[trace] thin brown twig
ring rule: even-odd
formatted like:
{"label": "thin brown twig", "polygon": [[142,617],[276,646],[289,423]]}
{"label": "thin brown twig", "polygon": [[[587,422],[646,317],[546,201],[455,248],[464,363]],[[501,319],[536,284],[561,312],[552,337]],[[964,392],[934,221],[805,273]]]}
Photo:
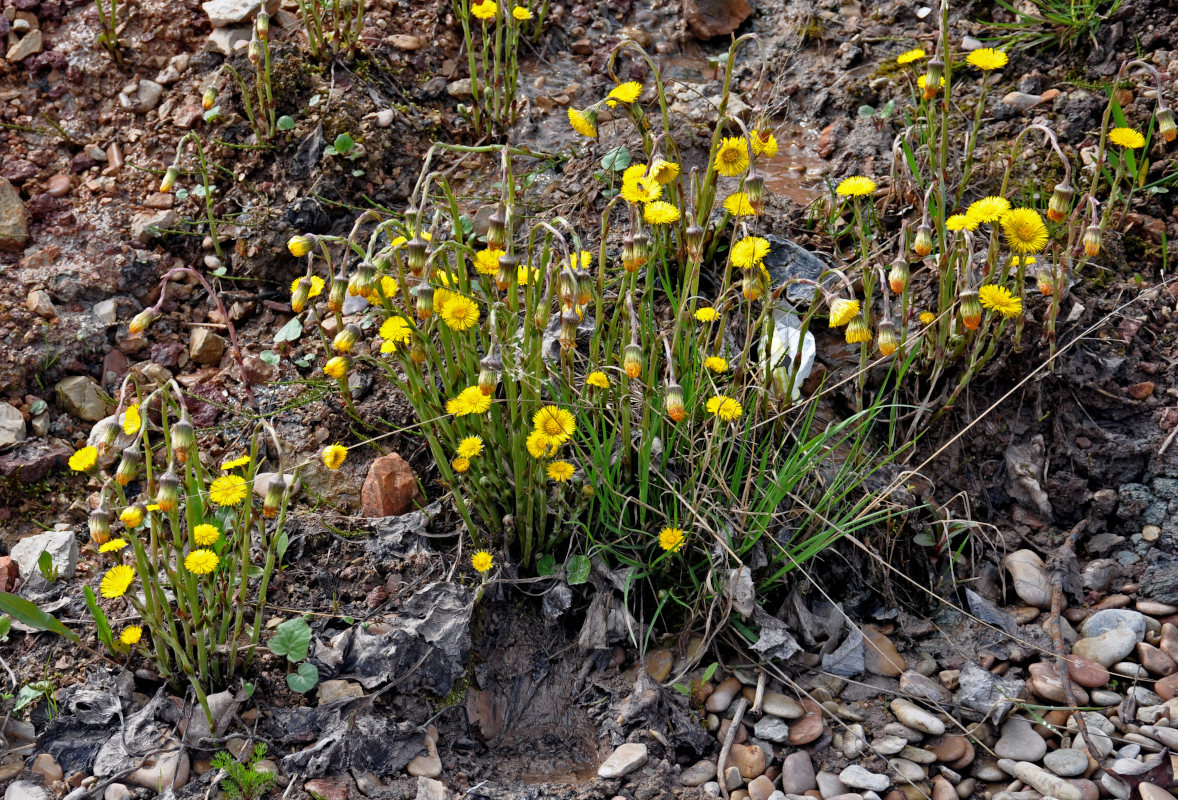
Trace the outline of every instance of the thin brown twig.
{"label": "thin brown twig", "polygon": [[737,703],[733,717],[719,756],[717,760],[717,777],[724,799],[729,797],[727,782],[724,777],[724,772],[729,754],[745,712],[749,705],[748,699],[742,696]]}

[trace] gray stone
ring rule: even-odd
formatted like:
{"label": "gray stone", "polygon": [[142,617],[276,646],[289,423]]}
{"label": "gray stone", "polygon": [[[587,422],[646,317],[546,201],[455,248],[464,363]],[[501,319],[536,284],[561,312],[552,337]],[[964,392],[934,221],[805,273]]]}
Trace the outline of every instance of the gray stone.
{"label": "gray stone", "polygon": [[888,756],[895,755],[908,746],[908,741],[902,737],[886,735],[875,738],[871,746],[876,753],[883,756]]}
{"label": "gray stone", "polygon": [[[765,237],[770,244],[770,252],[764,257],[764,265],[770,276],[772,286],[778,286],[790,279],[800,278],[816,282],[822,274],[829,271],[830,266],[821,258],[789,239],[771,234]],[[814,298],[814,286],[798,283],[790,283],[786,290],[786,297],[791,303],[810,304]],[[829,287],[838,280],[831,275],[823,283]]]}
{"label": "gray stone", "polygon": [[917,783],[927,779],[927,773],[923,766],[903,758],[894,758],[888,760],[889,767],[893,775],[900,781],[910,783]]}
{"label": "gray stone", "polygon": [[1042,101],[1042,97],[1039,95],[1030,94],[1018,91],[1009,93],[1002,98],[1002,103],[1023,111],[1033,107]]}
{"label": "gray stone", "polygon": [[1097,706],[1108,707],[1119,704],[1123,698],[1119,693],[1107,690],[1092,690],[1089,694],[1092,703]]}
{"label": "gray stone", "polygon": [[1104,666],[1109,667],[1125,658],[1134,651],[1136,645],[1139,640],[1135,631],[1127,628],[1116,628],[1107,631],[1098,636],[1081,639],[1072,646],[1072,653],[1096,661]]}
{"label": "gray stone", "polygon": [[45,789],[30,781],[15,781],[7,787],[4,796],[4,800],[52,800],[51,794]]}
{"label": "gray stone", "polygon": [[21,412],[7,403],[0,403],[0,447],[5,447],[25,440],[25,423]]}
{"label": "gray stone", "polygon": [[179,218],[175,211],[169,209],[138,213],[133,216],[131,222],[131,235],[134,240],[142,244],[146,244],[160,235],[162,231],[175,228]]}
{"label": "gray stone", "polygon": [[[206,43],[207,49],[228,56],[233,55],[240,45],[243,49],[247,45],[252,35],[252,27],[247,25],[233,27],[215,28],[210,34]],[[195,106],[199,110],[201,106]]]}
{"label": "gray stone", "polygon": [[450,82],[446,88],[448,94],[456,99],[460,99],[472,96],[472,86],[470,78],[464,78]]}
{"label": "gray stone", "polygon": [[803,750],[798,750],[786,756],[783,761],[781,776],[781,788],[787,794],[800,794],[821,787],[815,775],[812,762],[808,753]]}
{"label": "gray stone", "polygon": [[[945,731],[945,725],[941,720],[932,714],[920,708],[913,703],[903,698],[896,698],[890,705],[892,712],[901,723],[909,727],[931,735],[942,735]],[[873,788],[871,787],[856,787],[860,788]]]}
{"label": "gray stone", "polygon": [[[201,5],[208,17],[213,28],[220,28],[236,25],[251,20],[261,8],[261,0],[209,0]],[[272,7],[278,5],[267,2],[268,10],[277,10]]]}
{"label": "gray stone", "polygon": [[846,767],[839,774],[839,779],[845,786],[855,789],[866,789],[879,792],[886,791],[891,784],[890,779],[886,776],[872,772],[857,764]]}
{"label": "gray stone", "polygon": [[141,79],[137,88],[136,99],[137,101],[135,109],[138,113],[144,113],[156,107],[159,103],[164,88],[161,84],[151,80]]}
{"label": "gray stone", "polygon": [[1000,759],[998,765],[1003,771],[1017,778],[1030,786],[1043,795],[1053,797],[1059,800],[1082,800],[1083,795],[1079,788],[1069,783],[1064,779],[1049,772],[1027,761],[1014,761],[1010,759]]}
{"label": "gray stone", "polygon": [[451,800],[452,795],[445,785],[439,781],[426,777],[418,777],[418,788],[416,796],[416,800]]}
{"label": "gray stone", "polygon": [[805,711],[797,700],[777,692],[765,692],[763,699],[762,706],[764,713],[785,719],[799,719],[804,716]]}
{"label": "gray stone", "polygon": [[59,404],[67,413],[84,420],[98,422],[107,416],[107,403],[102,394],[99,384],[88,376],[70,376],[60,381],[55,387]]}
{"label": "gray stone", "polygon": [[[848,789],[834,774],[826,771],[820,771],[816,776],[816,780],[818,791],[825,800],[830,800],[830,798],[847,793]],[[783,769],[783,786],[785,779],[785,774]]]}
{"label": "gray stone", "polygon": [[788,741],[789,731],[789,725],[782,720],[773,716],[766,716],[757,722],[754,728],[754,734],[757,738],[776,743],[784,743]]}
{"label": "gray stone", "polygon": [[13,44],[8,50],[5,57],[10,62],[19,62],[31,55],[41,52],[43,45],[43,38],[41,30],[37,29],[29,32]]}
{"label": "gray stone", "polygon": [[118,303],[116,298],[108,298],[97,303],[92,307],[91,312],[100,323],[109,326],[117,323]]}
{"label": "gray stone", "polygon": [[682,772],[679,779],[679,783],[684,786],[691,787],[696,787],[701,786],[710,781],[712,781],[716,774],[716,765],[714,761],[705,759],[697,762],[693,765]]}
{"label": "gray stone", "polygon": [[128,783],[156,791],[169,787],[176,789],[182,788],[188,781],[190,765],[188,754],[181,750],[171,750],[149,758],[143,767],[131,773],[127,778]]}
{"label": "gray stone", "polygon": [[1001,730],[1001,736],[994,747],[995,754],[1002,758],[1029,761],[1037,761],[1043,757],[1047,749],[1046,743],[1041,736],[1034,731],[1030,722],[1022,718],[1012,717],[1005,722]]}
{"label": "gray stone", "polygon": [[601,765],[598,770],[599,777],[606,778],[617,778],[626,775],[644,765],[648,758],[646,745],[636,743],[625,743],[617,748]]}
{"label": "gray stone", "polygon": [[1137,642],[1143,641],[1147,630],[1147,623],[1145,615],[1131,609],[1106,609],[1097,612],[1085,620],[1080,627],[1080,631],[1083,637],[1090,638],[1099,636],[1111,630],[1122,628],[1132,630],[1136,636]]}
{"label": "gray stone", "polygon": [[[1178,604],[1178,555],[1152,550],[1151,549],[1149,563],[1141,577],[1139,594],[1155,601],[1173,605]],[[2,248],[2,231],[0,231],[0,248]],[[0,213],[0,221],[4,215]]]}
{"label": "gray stone", "polygon": [[74,575],[79,555],[79,550],[77,542],[72,531],[53,531],[26,537],[17,542],[11,549],[10,556],[17,565],[22,578],[27,579],[38,572],[38,562],[42,552],[49,553],[59,578],[68,578]]}
{"label": "gray stone", "polygon": [[129,788],[121,783],[111,783],[105,788],[103,796],[103,800],[131,800],[132,794]]}
{"label": "gray stone", "polygon": [[0,251],[17,251],[22,249],[29,240],[28,215],[18,192],[7,179],[0,178]]}

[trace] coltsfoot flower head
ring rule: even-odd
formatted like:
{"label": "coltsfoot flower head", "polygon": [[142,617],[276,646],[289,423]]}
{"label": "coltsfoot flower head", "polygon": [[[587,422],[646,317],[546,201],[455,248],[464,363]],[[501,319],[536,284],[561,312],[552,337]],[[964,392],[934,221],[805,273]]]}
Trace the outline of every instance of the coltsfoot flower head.
{"label": "coltsfoot flower head", "polygon": [[1139,149],[1145,146],[1145,140],[1143,135],[1134,129],[1126,127],[1118,127],[1110,131],[1108,137],[1112,143],[1123,148],[1130,149]]}
{"label": "coltsfoot flower head", "polygon": [[707,401],[706,408],[707,411],[724,421],[729,422],[741,416],[743,412],[742,406],[736,399],[721,395],[715,395]]}
{"label": "coltsfoot flower head", "polygon": [[560,346],[564,350],[572,350],[576,345],[576,340],[580,318],[579,314],[570,305],[560,314],[559,333],[558,337]]}
{"label": "coltsfoot flower head", "polygon": [[127,541],[123,538],[119,537],[107,541],[99,547],[99,553],[105,553],[117,552],[128,546]]}
{"label": "coltsfoot flower head", "polygon": [[969,64],[983,71],[991,71],[1000,69],[1006,66],[1009,60],[1007,54],[1003,51],[992,48],[980,48],[970,52],[966,59]]}
{"label": "coltsfoot flower head", "polygon": [[889,286],[893,293],[897,294],[901,294],[907,289],[909,281],[910,275],[909,265],[904,258],[898,258],[893,261],[888,274],[888,278]]}
{"label": "coltsfoot flower head", "polygon": [[217,91],[215,87],[210,87],[203,92],[201,103],[202,109],[206,111],[211,110],[215,104],[217,96]]}
{"label": "coltsfoot flower head", "polygon": [[477,551],[472,557],[471,562],[473,568],[480,573],[486,573],[493,567],[493,556],[486,550]]}
{"label": "coltsfoot flower head", "polygon": [[341,313],[346,299],[349,281],[342,271],[333,277],[329,292],[327,304],[329,310],[334,313]]}
{"label": "coltsfoot flower head", "polygon": [[726,197],[724,203],[724,207],[726,211],[736,217],[753,216],[758,215],[758,211],[753,205],[746,192],[734,192]]}
{"label": "coltsfoot flower head", "polygon": [[559,446],[558,444],[550,441],[543,431],[539,430],[533,430],[528,436],[526,440],[526,449],[533,458],[540,459],[554,455],[556,450]]}
{"label": "coltsfoot flower head", "polygon": [[494,18],[498,10],[498,4],[493,0],[483,0],[482,2],[472,5],[470,10],[473,16],[484,21]]}
{"label": "coltsfoot flower head", "polygon": [[219,506],[237,506],[245,499],[249,491],[246,481],[239,475],[223,475],[213,480],[209,488],[209,498],[211,502]]}
{"label": "coltsfoot flower head", "polygon": [[124,595],[135,577],[135,570],[129,565],[116,565],[106,572],[100,584],[100,594],[106,599],[115,599]]}
{"label": "coltsfoot flower head", "polygon": [[848,324],[845,330],[845,341],[850,344],[870,342],[872,338],[872,334],[869,326],[862,315],[856,315]]}
{"label": "coltsfoot flower head", "polygon": [[1159,133],[1165,142],[1172,142],[1178,135],[1178,125],[1175,121],[1175,116],[1172,110],[1168,108],[1162,108],[1157,111],[1156,118]]}
{"label": "coltsfoot flower head", "polygon": [[1022,254],[1032,254],[1041,251],[1048,242],[1048,234],[1045,223],[1037,211],[1027,208],[1018,208],[1011,210],[1002,216],[1000,222],[1008,245],[1012,251]]}
{"label": "coltsfoot flower head", "polygon": [[474,266],[478,273],[491,276],[495,275],[498,269],[500,256],[505,255],[505,251],[500,249],[492,248],[486,248],[476,252]]}
{"label": "coltsfoot flower head", "polygon": [[193,529],[192,534],[194,542],[200,547],[204,547],[214,544],[221,536],[221,532],[215,525],[205,523],[196,525]]}
{"label": "coltsfoot flower head", "polygon": [[128,328],[129,333],[133,335],[143,332],[161,317],[161,313],[152,306],[138,313],[130,322]]}
{"label": "coltsfoot flower head", "polygon": [[665,388],[664,401],[664,407],[670,419],[676,423],[680,422],[686,415],[684,395],[684,391],[681,385],[669,380]]}
{"label": "coltsfoot flower head", "polygon": [[702,322],[711,322],[716,320],[719,318],[719,314],[715,308],[711,307],[700,307],[694,314],[695,320]]}
{"label": "coltsfoot flower head", "polygon": [[779,146],[774,134],[769,130],[755,130],[750,133],[749,139],[754,155],[758,157],[763,156],[770,158],[776,156],[779,150]]}
{"label": "coltsfoot flower head", "polygon": [[90,513],[88,520],[88,524],[91,540],[100,545],[106,543],[110,537],[111,531],[110,521],[111,517],[110,512],[104,501],[99,506]]}
{"label": "coltsfoot flower head", "polygon": [[237,457],[226,461],[221,464],[220,468],[222,472],[229,472],[240,467],[249,465],[251,461],[250,455],[247,453]]}
{"label": "coltsfoot flower head", "polygon": [[489,410],[492,401],[490,396],[483,393],[477,384],[462,390],[457,397],[447,401],[446,408],[447,413],[455,416],[478,415],[484,414]]}
{"label": "coltsfoot flower head", "polygon": [[1005,197],[995,196],[986,196],[970,204],[966,215],[978,223],[992,223],[1000,220],[1012,208],[1009,202]]}
{"label": "coltsfoot flower head", "polygon": [[481,314],[478,303],[465,295],[455,294],[448,299],[440,315],[443,322],[451,329],[457,331],[465,331],[477,323]]}
{"label": "coltsfoot flower head", "polygon": [[168,167],[163,178],[159,186],[159,192],[164,193],[170,193],[174,187],[179,174],[178,168],[174,165]]}
{"label": "coltsfoot flower head", "polygon": [[875,181],[868,177],[864,176],[851,176],[841,181],[836,188],[836,193],[841,196],[848,197],[857,197],[870,195],[877,189]]}
{"label": "coltsfoot flower head", "polygon": [[891,356],[896,352],[898,345],[898,338],[896,325],[891,319],[884,319],[879,323],[877,335],[877,345],[881,354],[885,356]]}
{"label": "coltsfoot flower head", "polygon": [[305,308],[308,300],[321,294],[325,284],[324,279],[316,274],[311,276],[295,278],[291,286],[291,308],[296,313],[301,313]]}
{"label": "coltsfoot flower head", "polygon": [[469,458],[461,456],[456,456],[451,462],[451,466],[454,472],[461,474],[466,472],[470,469],[471,463]]}
{"label": "coltsfoot flower head", "polygon": [[575,419],[572,413],[567,410],[554,405],[547,405],[535,412],[532,420],[534,429],[540,431],[553,443],[562,444],[572,438],[576,431]]}
{"label": "coltsfoot flower head", "polygon": [[920,77],[917,82],[922,91],[923,100],[930,100],[937,95],[938,91],[944,87],[944,62],[938,55],[929,61],[925,74]]}
{"label": "coltsfoot flower head", "polygon": [[641,164],[633,164],[623,172],[622,185],[619,192],[624,200],[634,205],[656,202],[662,195],[663,185],[647,172],[647,167]]}
{"label": "coltsfoot flower head", "polygon": [[856,299],[837,298],[830,303],[829,327],[832,328],[840,327],[847,324],[860,313],[860,302]]}
{"label": "coltsfoot flower head", "polygon": [[924,311],[919,314],[918,318],[921,324],[925,326],[931,325],[936,319],[936,315],[932,312],[928,311]]}
{"label": "coltsfoot flower head", "polygon": [[659,538],[659,545],[662,550],[673,553],[679,551],[685,542],[685,534],[683,530],[675,527],[665,527],[660,531]]}
{"label": "coltsfoot flower head", "polygon": [[527,7],[521,6],[515,6],[512,10],[512,15],[514,19],[521,22],[530,20],[533,16],[531,11]]}
{"label": "coltsfoot flower head", "polygon": [[749,143],[742,137],[724,137],[715,157],[715,169],[721,175],[727,177],[735,177],[745,172],[749,165]]}
{"label": "coltsfoot flower head", "polygon": [[194,574],[203,575],[213,572],[217,567],[219,563],[219,558],[212,550],[206,549],[198,549],[191,552],[185,557],[184,562],[185,568],[190,572]]}
{"label": "coltsfoot flower head", "polygon": [[141,525],[145,517],[146,512],[144,508],[141,504],[135,504],[124,509],[120,514],[120,520],[128,530],[133,529]]}
{"label": "coltsfoot flower head", "polygon": [[980,323],[982,310],[979,300],[979,295],[977,291],[969,290],[964,290],[959,295],[960,312],[963,326],[968,330],[972,331],[977,329]]}
{"label": "coltsfoot flower head", "polygon": [[946,229],[956,232],[961,230],[972,231],[976,230],[980,226],[980,221],[968,215],[969,214],[956,214],[952,215],[946,219],[945,224]]}
{"label": "coltsfoot flower head", "polygon": [[345,354],[350,353],[354,348],[361,334],[360,327],[354,324],[349,324],[335,336],[332,342],[332,346],[338,353]]}
{"label": "coltsfoot flower head", "polygon": [[386,341],[396,344],[408,344],[411,337],[412,330],[407,320],[403,317],[399,315],[393,315],[386,319],[381,325],[379,329],[379,336]]}
{"label": "coltsfoot flower head", "polygon": [[734,243],[731,252],[731,261],[734,266],[741,269],[749,269],[759,266],[765,257],[770,251],[770,243],[765,239],[758,236],[747,236]]}
{"label": "coltsfoot flower head", "polygon": [[640,376],[645,361],[644,354],[641,347],[638,344],[632,343],[625,346],[623,350],[623,368],[628,378],[635,379]]}
{"label": "coltsfoot flower head", "polygon": [[585,381],[586,386],[602,389],[609,389],[610,385],[608,376],[603,371],[592,371],[586,376]]}
{"label": "coltsfoot flower head", "polygon": [[922,48],[915,48],[900,54],[896,60],[898,65],[905,65],[928,57],[926,53]]}
{"label": "coltsfoot flower head", "polygon": [[330,377],[341,380],[347,375],[351,365],[351,359],[347,356],[335,356],[327,361],[323,368],[324,373]]}
{"label": "coltsfoot flower head", "polygon": [[87,472],[91,470],[96,466],[98,454],[96,448],[92,446],[87,446],[76,451],[69,457],[69,465],[71,470],[79,472]]}
{"label": "coltsfoot flower head", "polygon": [[568,113],[568,119],[571,126],[578,134],[590,138],[598,138],[597,124],[598,110],[595,106],[582,111],[574,108],[569,108]]}
{"label": "coltsfoot flower head", "polygon": [[676,163],[668,161],[661,156],[655,156],[652,160],[647,171],[647,177],[652,179],[663,186],[670,184],[680,174],[680,165]]}
{"label": "coltsfoot flower head", "polygon": [[997,284],[987,284],[978,290],[978,302],[981,303],[981,308],[988,309],[1009,319],[1019,316],[1023,311],[1023,300],[1010,294],[1011,290]]}
{"label": "coltsfoot flower head", "polygon": [[643,218],[648,224],[653,225],[671,224],[678,221],[680,217],[680,211],[673,204],[660,200],[646,204],[644,211]]}
{"label": "coltsfoot flower head", "polygon": [[1045,264],[1038,269],[1036,277],[1037,279],[1037,287],[1042,295],[1049,296],[1055,293],[1055,278],[1052,270],[1049,265]]}
{"label": "coltsfoot flower head", "polygon": [[1067,181],[1062,181],[1055,186],[1048,205],[1047,216],[1050,221],[1058,223],[1064,219],[1070,210],[1075,191]]}
{"label": "coltsfoot flower head", "polygon": [[631,104],[637,101],[642,92],[642,84],[636,81],[629,81],[616,85],[607,95],[608,98],[625,104]]}
{"label": "coltsfoot flower head", "polygon": [[179,477],[170,470],[159,479],[156,497],[156,503],[162,511],[167,513],[175,510],[178,504],[180,487],[181,483]]}
{"label": "coltsfoot flower head", "polygon": [[120,634],[120,642],[125,645],[132,646],[136,644],[141,640],[142,634],[142,627],[137,625],[128,625]]}
{"label": "coltsfoot flower head", "polygon": [[286,491],[286,483],[282,475],[276,475],[268,484],[264,495],[263,506],[263,517],[269,519],[274,518],[278,513],[281,507]]}
{"label": "coltsfoot flower head", "polygon": [[728,363],[726,359],[718,356],[708,356],[703,362],[705,367],[715,373],[725,373],[728,369]]}
{"label": "coltsfoot flower head", "polygon": [[569,481],[574,475],[575,469],[573,465],[565,461],[553,461],[547,466],[546,471],[547,477],[552,480],[561,483]]}
{"label": "coltsfoot flower head", "polygon": [[1102,247],[1103,234],[1099,226],[1095,225],[1091,225],[1086,228],[1082,238],[1082,242],[1087,256],[1092,257],[1099,255]]}
{"label": "coltsfoot flower head", "polygon": [[301,257],[307,255],[311,250],[316,242],[316,238],[314,234],[300,234],[292,237],[288,240],[287,245],[289,252],[296,257]]}
{"label": "coltsfoot flower head", "polygon": [[460,441],[457,450],[457,455],[466,458],[474,458],[481,454],[483,447],[483,439],[478,435],[465,437]]}

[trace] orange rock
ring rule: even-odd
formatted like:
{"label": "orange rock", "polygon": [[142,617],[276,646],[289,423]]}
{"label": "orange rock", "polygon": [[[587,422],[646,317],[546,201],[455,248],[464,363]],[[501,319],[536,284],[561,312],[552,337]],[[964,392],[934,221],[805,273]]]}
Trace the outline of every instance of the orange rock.
{"label": "orange rock", "polygon": [[408,463],[397,453],[391,453],[375,460],[371,465],[361,491],[361,516],[368,517],[398,516],[413,510],[415,503],[420,497],[420,491],[416,477]]}

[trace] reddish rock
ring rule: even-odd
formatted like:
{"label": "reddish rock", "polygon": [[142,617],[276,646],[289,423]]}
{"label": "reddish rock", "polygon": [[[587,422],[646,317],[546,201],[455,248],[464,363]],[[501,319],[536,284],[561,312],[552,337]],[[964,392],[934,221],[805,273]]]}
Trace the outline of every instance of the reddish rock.
{"label": "reddish rock", "polygon": [[823,732],[824,725],[821,707],[810,698],[802,699],[801,704],[805,710],[805,715],[799,720],[789,725],[790,730],[788,740],[790,745],[799,746],[815,741]]}
{"label": "reddish rock", "polygon": [[1151,673],[1162,676],[1168,676],[1178,671],[1178,664],[1168,655],[1158,648],[1146,642],[1139,642],[1137,646],[1138,661]]}
{"label": "reddish rock", "polygon": [[1172,674],[1157,681],[1153,689],[1162,699],[1167,701],[1173,699],[1178,693],[1178,674]]}
{"label": "reddish rock", "polygon": [[329,800],[348,800],[349,796],[349,790],[347,785],[339,781],[323,778],[309,781],[303,786],[307,793],[320,796]]}
{"label": "reddish rock", "polygon": [[0,557],[0,591],[9,592],[13,591],[19,572],[17,565],[7,555]]}
{"label": "reddish rock", "polygon": [[391,453],[375,460],[370,467],[361,492],[361,516],[372,517],[398,516],[412,510],[420,494],[416,477],[407,462],[398,453]]}
{"label": "reddish rock", "polygon": [[736,30],[753,12],[753,7],[745,0],[684,0],[683,9],[688,28],[695,37],[706,40],[714,37],[727,35]]}
{"label": "reddish rock", "polygon": [[1149,398],[1154,393],[1155,385],[1152,381],[1146,381],[1130,386],[1128,389],[1129,394],[1135,399],[1142,400]]}
{"label": "reddish rock", "polygon": [[878,630],[869,625],[862,625],[862,631],[864,638],[864,653],[866,670],[872,674],[897,677],[907,669],[906,661],[887,637]]}
{"label": "reddish rock", "polygon": [[1069,678],[1080,686],[1088,688],[1102,688],[1109,682],[1109,671],[1097,662],[1077,655],[1065,656],[1065,664]]}

